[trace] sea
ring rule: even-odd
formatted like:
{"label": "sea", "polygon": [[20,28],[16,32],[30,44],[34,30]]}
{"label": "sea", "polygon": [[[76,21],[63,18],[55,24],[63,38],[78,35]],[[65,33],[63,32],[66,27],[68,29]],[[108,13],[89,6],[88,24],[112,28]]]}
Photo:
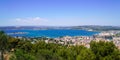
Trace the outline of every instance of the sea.
{"label": "sea", "polygon": [[23,29],[25,30],[4,30],[6,34],[11,35],[9,36],[17,37],[15,36],[20,37],[47,37],[54,38],[66,36],[91,36],[99,33],[100,32],[89,31],[85,30],[81,30],[69,29],[56,29],[42,30],[27,30]]}

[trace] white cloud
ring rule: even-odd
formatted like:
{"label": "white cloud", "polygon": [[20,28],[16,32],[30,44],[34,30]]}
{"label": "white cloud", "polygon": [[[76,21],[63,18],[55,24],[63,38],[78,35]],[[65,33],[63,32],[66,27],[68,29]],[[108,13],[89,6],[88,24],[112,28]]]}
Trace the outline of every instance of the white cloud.
{"label": "white cloud", "polygon": [[32,18],[17,18],[13,20],[14,22],[14,24],[19,25],[41,25],[45,24],[48,20],[44,18],[36,17]]}

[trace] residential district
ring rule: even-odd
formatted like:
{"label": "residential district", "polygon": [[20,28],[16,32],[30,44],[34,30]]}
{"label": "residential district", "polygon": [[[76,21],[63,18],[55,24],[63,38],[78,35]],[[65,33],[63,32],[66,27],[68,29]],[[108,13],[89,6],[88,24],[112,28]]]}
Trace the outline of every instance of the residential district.
{"label": "residential district", "polygon": [[[65,45],[69,46],[82,45],[88,48],[90,48],[90,42],[93,41],[100,42],[98,41],[111,42],[112,41],[116,46],[117,47],[120,49],[120,31],[103,31],[99,33],[92,36],[73,36],[75,37],[71,36],[67,36],[55,38],[45,38],[47,37],[43,38],[43,42],[44,41],[47,43],[52,43]],[[34,41],[40,40],[42,39],[38,37],[39,38],[27,38],[28,41],[29,40],[35,40],[32,42],[34,43]],[[19,38],[26,39],[25,37],[16,37]]]}
{"label": "residential district", "polygon": [[46,39],[45,42],[48,43],[55,43],[65,45],[71,46],[72,45],[82,45],[88,48],[90,48],[90,42],[93,41],[100,42],[98,41],[103,41],[108,42],[113,41],[113,42],[116,46],[117,47],[120,49],[120,31],[104,31],[100,33],[92,36],[73,36],[75,37],[67,36],[62,37],[51,39]]}

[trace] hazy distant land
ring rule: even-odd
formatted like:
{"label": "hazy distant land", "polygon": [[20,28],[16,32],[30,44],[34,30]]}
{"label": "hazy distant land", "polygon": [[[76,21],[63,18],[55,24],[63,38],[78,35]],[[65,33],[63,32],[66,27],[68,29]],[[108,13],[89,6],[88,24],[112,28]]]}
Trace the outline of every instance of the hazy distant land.
{"label": "hazy distant land", "polygon": [[116,30],[120,30],[120,27],[118,26],[103,26],[91,25],[87,25],[85,26],[69,26],[65,27],[61,26],[63,27],[59,26],[2,26],[1,25],[0,30],[12,30],[10,29],[15,30],[21,30],[25,29],[32,30],[40,30],[53,29],[78,29],[82,30],[95,31],[103,31]]}

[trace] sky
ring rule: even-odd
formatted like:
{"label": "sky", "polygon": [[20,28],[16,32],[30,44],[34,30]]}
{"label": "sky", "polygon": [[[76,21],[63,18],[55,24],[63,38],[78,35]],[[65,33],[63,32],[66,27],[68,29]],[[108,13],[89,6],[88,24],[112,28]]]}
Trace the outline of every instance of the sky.
{"label": "sky", "polygon": [[0,0],[0,26],[72,26],[89,25],[99,25],[116,26],[120,26],[120,0]]}

